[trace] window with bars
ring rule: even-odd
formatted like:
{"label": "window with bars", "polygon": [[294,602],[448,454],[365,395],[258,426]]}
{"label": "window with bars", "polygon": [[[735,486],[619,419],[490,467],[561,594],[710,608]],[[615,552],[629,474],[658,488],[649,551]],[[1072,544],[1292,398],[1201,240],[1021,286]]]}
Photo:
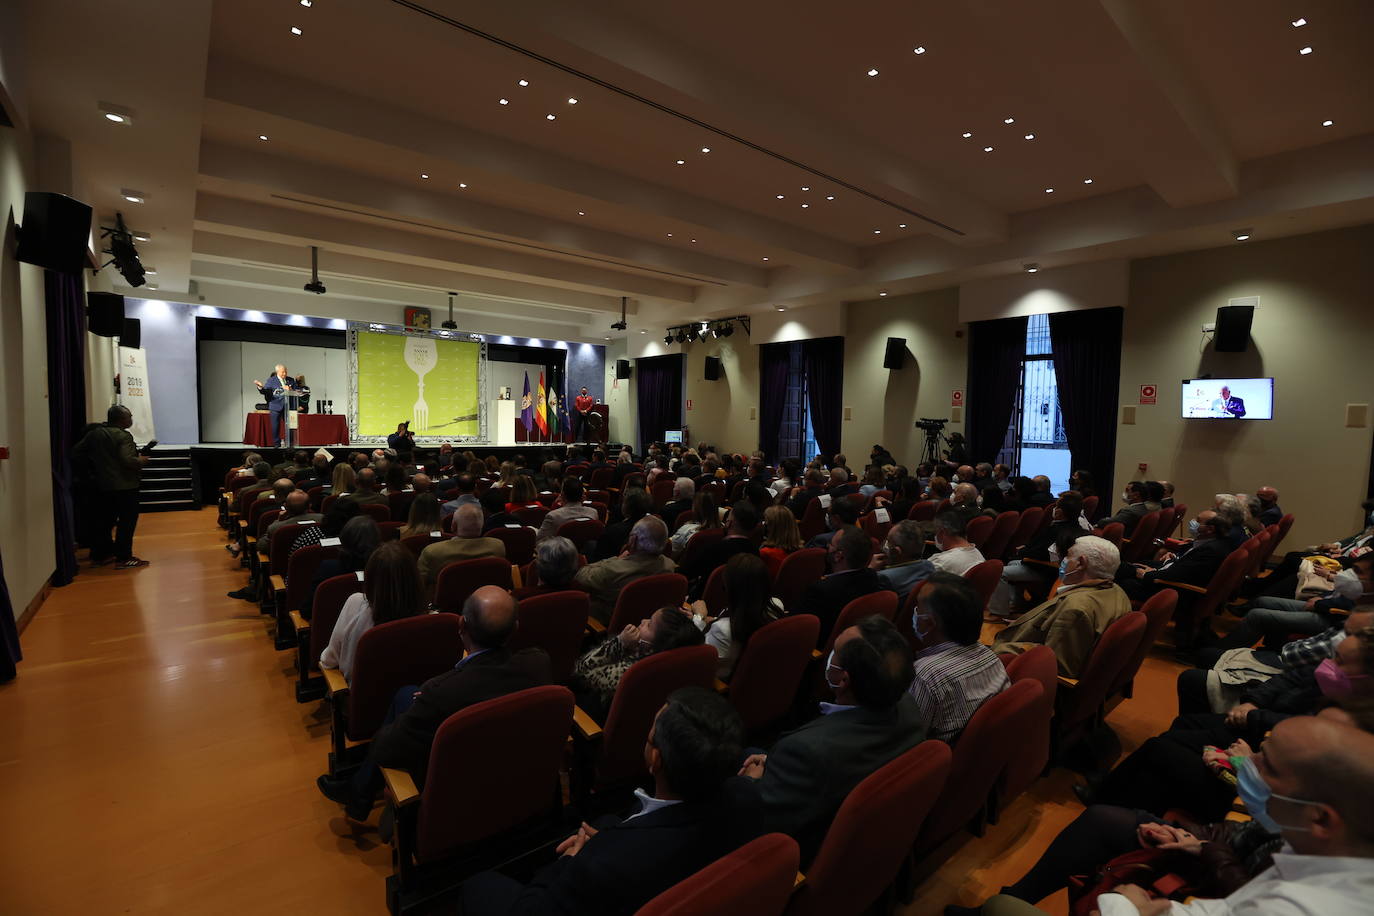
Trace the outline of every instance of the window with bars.
{"label": "window with bars", "polygon": [[1046,472],[1053,480],[1059,477],[1059,465],[1068,466],[1068,447],[1053,362],[1053,348],[1048,315],[1029,316],[1027,324],[1026,347],[1014,410],[997,461],[1011,467],[1014,474],[1032,475]]}

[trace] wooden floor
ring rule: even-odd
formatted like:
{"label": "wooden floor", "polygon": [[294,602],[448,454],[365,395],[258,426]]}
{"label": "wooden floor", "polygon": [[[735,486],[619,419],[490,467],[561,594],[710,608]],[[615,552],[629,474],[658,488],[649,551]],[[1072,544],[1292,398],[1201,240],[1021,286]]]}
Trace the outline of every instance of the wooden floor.
{"label": "wooden floor", "polygon": [[[73,585],[54,591],[24,634],[19,679],[0,688],[0,808],[8,824],[0,851],[0,912],[7,914],[202,913],[384,913],[383,878],[390,870],[390,853],[373,828],[352,825],[312,785],[324,767],[329,727],[318,705],[294,702],[292,655],[274,651],[256,607],[224,596],[244,582],[244,574],[226,552],[212,511],[147,514],[140,521],[136,550],[153,565],[137,571],[84,570]],[[1014,804],[984,838],[968,840],[922,887],[908,914],[935,914],[947,903],[973,904],[1019,876],[1060,828],[1082,810],[1071,793],[1072,774],[1058,769]],[[1147,659],[1134,699],[1117,708],[1110,720],[1128,750],[1167,725],[1173,714],[1176,665]],[[1063,894],[1045,904],[1050,913],[1064,913]]]}

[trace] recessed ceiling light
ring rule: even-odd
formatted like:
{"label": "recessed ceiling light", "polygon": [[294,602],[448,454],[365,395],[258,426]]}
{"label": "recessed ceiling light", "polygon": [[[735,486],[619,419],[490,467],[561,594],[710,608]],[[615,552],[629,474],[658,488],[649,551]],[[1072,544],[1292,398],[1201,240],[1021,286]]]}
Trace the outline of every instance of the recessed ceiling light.
{"label": "recessed ceiling light", "polygon": [[1299,51],[1300,55],[1310,55],[1313,51],[1312,47],[1308,46],[1303,48]]}
{"label": "recessed ceiling light", "polygon": [[872,234],[881,234],[881,229],[874,229]]}
{"label": "recessed ceiling light", "polygon": [[149,267],[145,265],[145,274],[151,276],[157,275],[157,271],[155,268]]}
{"label": "recessed ceiling light", "polygon": [[309,8],[313,6],[313,0],[300,0],[300,5],[304,7]]}
{"label": "recessed ceiling light", "polygon": [[571,97],[567,101],[569,105],[574,105],[578,104],[578,99]]}
{"label": "recessed ceiling light", "polygon": [[989,152],[993,151],[994,148],[991,146],[985,146],[983,149],[984,152]]}
{"label": "recessed ceiling light", "polygon": [[923,46],[918,46],[912,50],[914,54],[921,55],[926,53],[926,48]]}
{"label": "recessed ceiling light", "polygon": [[546,120],[552,121],[556,119],[556,115],[550,113],[546,115]]}
{"label": "recessed ceiling light", "polygon": [[499,103],[500,105],[505,106],[509,104],[509,100],[505,98],[500,98]]}
{"label": "recessed ceiling light", "polygon": [[117,124],[127,125],[131,123],[131,119],[127,116],[117,112],[109,111],[105,111],[104,116],[107,120]]}
{"label": "recessed ceiling light", "polygon": [[1291,24],[1294,28],[1304,27],[1308,22],[1303,18],[1299,18],[1292,21]]}
{"label": "recessed ceiling light", "polygon": [[832,201],[836,198],[835,197],[834,195],[827,195],[826,200],[828,201]]}
{"label": "recessed ceiling light", "polygon": [[121,189],[120,195],[127,201],[131,203],[143,203],[146,198],[145,192],[129,189]]}
{"label": "recessed ceiling light", "polygon": [[785,307],[781,306],[776,306],[776,311],[780,312],[784,312],[785,311]]}
{"label": "recessed ceiling light", "polygon": [[640,331],[641,334],[646,334],[647,332],[646,330],[642,329]]}
{"label": "recessed ceiling light", "polygon": [[669,238],[671,238],[673,237],[673,233],[669,232],[671,233],[667,233],[667,237]]}
{"label": "recessed ceiling light", "polygon": [[877,294],[881,297],[886,297],[888,294],[888,290],[884,289],[880,289]]}
{"label": "recessed ceiling light", "polygon": [[1086,178],[1083,182],[1085,184],[1089,184],[1087,185],[1093,184],[1093,179],[1091,178]]}
{"label": "recessed ceiling light", "polygon": [[1248,240],[1251,236],[1252,229],[1248,228],[1233,230],[1232,234],[1236,241],[1243,241]]}
{"label": "recessed ceiling light", "polygon": [[518,80],[518,85],[522,87],[527,87],[529,84],[528,80],[523,79]]}
{"label": "recessed ceiling light", "polygon": [[147,288],[151,290],[155,290],[159,287],[155,284],[149,284],[148,283]]}
{"label": "recessed ceiling light", "polygon": [[1024,139],[1029,141],[1035,139],[1035,133],[1028,133],[1024,135]]}
{"label": "recessed ceiling light", "polygon": [[898,228],[903,228],[901,229],[907,228],[907,224],[903,223],[902,224],[898,224]]}
{"label": "recessed ceiling light", "polygon": [[137,232],[133,234],[134,240],[140,242],[145,242],[149,241],[151,237],[150,234],[144,233],[139,233]]}
{"label": "recessed ceiling light", "polygon": [[1333,121],[1329,119],[1323,121],[1322,124],[1323,127],[1329,127],[1333,125]]}
{"label": "recessed ceiling light", "polygon": [[779,195],[776,195],[776,199],[780,200],[785,199],[785,196],[781,194],[777,194]]}
{"label": "recessed ceiling light", "polygon": [[295,36],[300,36],[303,34],[301,28],[292,26],[290,29],[291,34]]}
{"label": "recessed ceiling light", "polygon": [[1029,273],[1033,273],[1038,272],[1039,268],[1038,263],[1027,263],[1023,265],[1024,270]]}
{"label": "recessed ceiling light", "polygon": [[269,137],[268,136],[264,134],[260,134],[257,138],[261,141],[268,141]]}
{"label": "recessed ceiling light", "polygon": [[458,186],[461,189],[465,189],[469,186],[464,182],[460,182]]}
{"label": "recessed ceiling light", "polygon": [[421,173],[420,175],[421,179],[428,180],[430,177],[430,175],[426,173]]}
{"label": "recessed ceiling light", "polygon": [[1048,187],[1044,189],[1045,193],[1050,194],[1054,193],[1055,189],[1051,187]]}
{"label": "recessed ceiling light", "polygon": [[962,137],[966,139],[970,138],[972,137],[972,133],[967,131],[962,133]]}
{"label": "recessed ceiling light", "polygon": [[803,208],[809,208],[810,205],[808,203],[804,203],[800,205]]}
{"label": "recessed ceiling light", "polygon": [[685,164],[685,160],[681,159],[676,160],[677,165],[681,166]]}
{"label": "recessed ceiling light", "polygon": [[803,186],[799,189],[804,192],[807,192],[811,190],[809,186]]}
{"label": "recessed ceiling light", "polygon": [[604,338],[604,339],[608,341],[612,339],[608,336]]}
{"label": "recessed ceiling light", "polygon": [[691,241],[690,242],[694,244],[697,242],[697,239],[693,238],[689,240]]}
{"label": "recessed ceiling light", "polygon": [[700,151],[701,153],[706,154],[710,153],[712,150],[708,147],[702,147]]}
{"label": "recessed ceiling light", "polygon": [[1003,123],[1009,125],[1014,123],[1014,118],[1008,117],[1003,120]]}
{"label": "recessed ceiling light", "polygon": [[579,210],[578,212],[577,210],[577,215],[581,216],[585,216],[586,215],[585,211]]}
{"label": "recessed ceiling light", "polygon": [[876,69],[869,69],[866,74],[870,77],[876,77],[880,72]]}
{"label": "recessed ceiling light", "polygon": [[769,261],[769,257],[765,256],[761,258],[764,261]]}

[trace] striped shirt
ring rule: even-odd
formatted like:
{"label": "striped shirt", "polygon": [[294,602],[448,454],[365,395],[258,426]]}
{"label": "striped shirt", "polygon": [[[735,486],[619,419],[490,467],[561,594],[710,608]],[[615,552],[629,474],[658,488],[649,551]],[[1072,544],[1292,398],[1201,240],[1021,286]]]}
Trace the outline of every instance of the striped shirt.
{"label": "striped shirt", "polygon": [[914,665],[914,677],[910,691],[928,725],[930,737],[951,742],[958,736],[974,713],[985,700],[999,693],[1010,685],[1004,666],[998,657],[990,648],[979,643],[963,646],[947,641],[917,653]]}

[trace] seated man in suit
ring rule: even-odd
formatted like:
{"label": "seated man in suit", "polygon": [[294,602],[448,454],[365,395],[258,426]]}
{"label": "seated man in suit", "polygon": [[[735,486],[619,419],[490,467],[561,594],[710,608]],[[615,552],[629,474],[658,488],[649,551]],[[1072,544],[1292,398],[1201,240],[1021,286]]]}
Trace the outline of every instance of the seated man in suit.
{"label": "seated man in suit", "polygon": [[1115,522],[1121,523],[1124,528],[1124,537],[1130,538],[1139,522],[1151,509],[1147,502],[1147,487],[1145,483],[1140,481],[1132,481],[1126,486],[1123,498],[1125,503],[1114,515],[1102,522],[1103,526]]}
{"label": "seated man in suit", "polygon": [[1160,588],[1155,584],[1157,580],[1175,581],[1205,588],[1221,564],[1232,551],[1230,523],[1226,517],[1211,509],[1200,512],[1190,524],[1190,530],[1194,536],[1191,544],[1176,554],[1165,552],[1159,556],[1157,565],[1141,563],[1122,565],[1117,574],[1118,581],[1132,599],[1143,600]]}
{"label": "seated man in suit", "polygon": [[1284,511],[1278,504],[1279,495],[1273,486],[1263,486],[1258,489],[1255,495],[1259,499],[1261,510],[1257,516],[1260,523],[1266,526],[1273,524],[1279,524],[1284,515]]}
{"label": "seated man in suit", "polygon": [[311,521],[318,523],[323,519],[323,514],[309,512],[309,498],[303,490],[295,489],[288,493],[283,501],[281,513],[276,520],[268,526],[264,536],[258,543],[259,552],[264,556],[269,556],[271,540],[278,530],[287,524]]}
{"label": "seated man in suit", "polygon": [[1039,475],[1032,478],[1034,490],[1030,500],[1030,505],[1044,507],[1055,501],[1052,489],[1052,482],[1048,476]]}
{"label": "seated man in suit", "polygon": [[454,497],[441,505],[441,511],[443,518],[451,515],[460,507],[464,505],[480,505],[480,500],[475,494],[477,483],[476,477],[470,473],[465,472],[452,479],[452,487],[440,488],[443,495]]}
{"label": "seated man in suit", "polygon": [[464,504],[454,516],[454,529],[455,537],[438,541],[425,547],[418,560],[419,571],[426,595],[432,597],[440,573],[444,567],[453,562],[488,557],[506,557],[505,543],[498,539],[482,536],[484,515],[480,505]]}
{"label": "seated man in suit", "polygon": [[1029,612],[998,634],[994,652],[1020,654],[1037,645],[1048,645],[1055,651],[1060,675],[1078,678],[1097,640],[1112,622],[1132,611],[1130,599],[1112,578],[1121,561],[1118,548],[1105,538],[1085,536],[1075,540],[1061,563],[1060,586],[1052,599]]}
{"label": "seated man in suit", "polygon": [[847,604],[857,598],[884,589],[876,571],[868,567],[872,556],[872,541],[867,533],[854,526],[846,526],[836,533],[827,547],[827,564],[831,573],[808,586],[798,602],[798,612],[812,614],[820,618],[820,625],[817,648],[824,647],[841,612]]}
{"label": "seated man in suit", "polygon": [[725,699],[702,687],[676,689],[657,714],[645,745],[644,759],[653,782],[653,793],[636,788],[636,810],[623,820],[610,816],[594,826],[585,823],[557,847],[558,858],[525,885],[496,872],[482,873],[464,883],[461,911],[468,916],[630,916],[653,898],[759,834],[757,794],[751,784],[735,777],[744,731],[737,713]]}
{"label": "seated man in suit", "polygon": [[599,560],[618,556],[625,546],[630,532],[639,520],[653,511],[653,499],[646,490],[637,486],[629,486],[624,490],[619,506],[619,519],[607,525],[595,544],[595,555],[589,559]]}
{"label": "seated man in suit", "polygon": [[868,775],[926,738],[927,727],[908,691],[913,675],[911,648],[890,621],[874,615],[841,633],[825,663],[824,676],[835,695],[834,703],[821,703],[821,716],[783,735],[768,753],[749,756],[740,774],[756,780],[764,809],[763,828],[790,834],[800,845],[804,867],[813,858],[833,818],[848,793]]}
{"label": "seated man in suit", "polygon": [[464,603],[459,625],[464,656],[451,671],[435,676],[418,688],[406,686],[398,692],[386,725],[374,736],[365,761],[352,778],[318,777],[317,785],[325,797],[344,805],[346,814],[356,821],[366,821],[382,783],[380,767],[406,770],[422,787],[435,734],[448,717],[469,706],[523,690],[551,683],[550,659],[544,650],[532,647],[512,653],[504,647],[517,625],[517,603],[507,591],[493,585],[477,589]]}
{"label": "seated man in suit", "polygon": [[604,623],[609,622],[621,589],[628,584],[651,575],[674,572],[676,568],[674,561],[662,554],[668,539],[666,525],[655,516],[645,516],[632,529],[625,549],[619,556],[589,564],[580,569],[574,579],[574,586],[589,593],[592,615]]}
{"label": "seated man in suit", "polygon": [[377,472],[368,466],[357,472],[354,491],[339,498],[350,500],[360,505],[372,504],[385,506],[389,505],[387,496],[381,493],[378,488],[378,479]]}

